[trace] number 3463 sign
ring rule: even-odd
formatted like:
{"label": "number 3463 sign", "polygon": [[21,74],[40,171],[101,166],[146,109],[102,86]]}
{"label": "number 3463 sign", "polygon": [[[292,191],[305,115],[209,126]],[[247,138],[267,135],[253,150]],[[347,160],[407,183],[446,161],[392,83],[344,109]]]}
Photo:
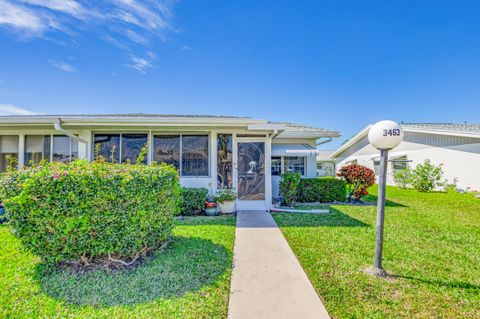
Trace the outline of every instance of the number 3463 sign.
{"label": "number 3463 sign", "polygon": [[378,149],[383,150],[389,150],[394,148],[399,145],[403,138],[404,133],[402,129],[398,123],[388,120],[384,120],[386,121],[381,121],[373,125],[370,129],[368,134],[368,138],[371,145]]}

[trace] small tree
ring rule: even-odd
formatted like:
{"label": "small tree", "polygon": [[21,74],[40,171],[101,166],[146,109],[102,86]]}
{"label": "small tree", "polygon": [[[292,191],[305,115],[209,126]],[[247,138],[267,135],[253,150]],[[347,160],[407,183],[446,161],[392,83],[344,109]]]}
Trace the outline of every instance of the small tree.
{"label": "small tree", "polygon": [[301,178],[301,174],[297,172],[288,172],[282,175],[282,179],[280,182],[280,193],[283,197],[283,200],[286,205],[290,205],[291,204],[295,201],[297,192],[297,188],[300,182]]}
{"label": "small tree", "polygon": [[368,194],[368,188],[375,184],[375,174],[373,170],[367,167],[360,165],[355,164],[351,164],[343,167],[339,171],[338,176],[344,178],[347,184],[347,189],[349,193],[347,201],[351,202],[352,197],[357,200]]}
{"label": "small tree", "polygon": [[437,166],[431,163],[429,159],[426,159],[423,164],[418,164],[415,168],[412,173],[412,184],[415,189],[421,192],[426,192],[434,190],[435,188],[443,186],[442,178],[443,172],[441,166]]}
{"label": "small tree", "polygon": [[400,188],[405,189],[410,185],[412,184],[412,178],[413,178],[411,169],[407,167],[406,169],[396,171],[394,170],[393,174],[395,183],[400,187]]}

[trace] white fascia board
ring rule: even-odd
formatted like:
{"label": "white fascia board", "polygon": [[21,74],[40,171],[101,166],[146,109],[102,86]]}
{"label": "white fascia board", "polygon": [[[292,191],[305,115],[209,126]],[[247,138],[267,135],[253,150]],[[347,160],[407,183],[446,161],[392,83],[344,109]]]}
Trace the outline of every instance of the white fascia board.
{"label": "white fascia board", "polygon": [[12,117],[0,117],[0,124],[15,125],[23,125],[28,124],[32,125],[45,124],[52,124],[60,119],[64,125],[88,125],[92,126],[117,124],[122,125],[136,125],[140,126],[147,125],[154,125],[163,126],[168,125],[191,126],[246,126],[250,124],[263,124],[268,122],[264,120],[241,118],[218,118],[196,117],[187,118],[185,117],[134,117],[109,117],[103,116],[93,117],[71,116],[32,116]]}
{"label": "white fascia board", "polygon": [[264,123],[260,123],[262,124],[248,124],[247,129],[251,131],[283,131],[288,127],[284,124]]}
{"label": "white fascia board", "polygon": [[352,138],[329,156],[329,158],[333,159],[335,158],[357,142],[362,138],[366,136],[372,124],[370,124]]}
{"label": "white fascia board", "polygon": [[432,130],[407,128],[403,128],[404,131],[420,133],[429,134],[441,135],[454,136],[477,138],[479,138],[480,140],[480,132],[476,134],[475,133],[463,132],[446,131],[438,130]]}

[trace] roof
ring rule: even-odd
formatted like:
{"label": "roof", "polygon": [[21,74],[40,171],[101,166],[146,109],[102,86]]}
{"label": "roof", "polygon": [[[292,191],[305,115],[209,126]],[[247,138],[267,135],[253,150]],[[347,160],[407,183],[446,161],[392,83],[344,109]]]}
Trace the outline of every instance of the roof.
{"label": "roof", "polygon": [[197,115],[175,114],[163,114],[141,113],[115,113],[111,114],[49,114],[21,115],[0,115],[0,118],[59,118],[68,118],[72,117],[79,118],[96,118],[100,117],[117,118],[214,118],[237,119],[251,119],[251,117],[232,116],[206,115]]}
{"label": "roof", "polygon": [[274,124],[282,124],[286,125],[286,130],[280,134],[279,134],[278,138],[303,138],[308,137],[312,138],[333,137],[340,137],[341,135],[340,131],[327,130],[327,129],[308,126],[293,123],[285,122],[268,122]]}
{"label": "roof", "polygon": [[[400,125],[404,131],[411,132],[415,132],[429,134],[470,137],[476,138],[480,138],[480,123],[473,123],[469,124],[465,123],[401,123]],[[336,157],[368,134],[370,128],[373,124],[370,124],[350,139],[343,143],[340,148],[330,155],[331,159]]]}
{"label": "roof", "polygon": [[463,134],[472,134],[480,137],[480,123],[473,123],[469,124],[465,123],[461,124],[453,123],[402,123],[401,125],[404,130],[413,131],[433,132],[438,133],[448,133],[448,135],[453,135],[466,136]]}
{"label": "roof", "polygon": [[125,125],[141,125],[160,126],[164,125],[199,126],[248,126],[248,130],[263,130],[278,131],[281,133],[276,137],[285,138],[302,138],[317,139],[325,137],[328,138],[341,136],[339,132],[325,129],[285,122],[270,122],[266,120],[258,119],[254,119],[250,117],[210,115],[188,115],[136,113],[127,113],[125,114],[67,114],[41,115],[0,115],[0,126],[39,125],[48,125],[59,121],[65,125],[69,126],[82,125],[110,125],[114,124]]}

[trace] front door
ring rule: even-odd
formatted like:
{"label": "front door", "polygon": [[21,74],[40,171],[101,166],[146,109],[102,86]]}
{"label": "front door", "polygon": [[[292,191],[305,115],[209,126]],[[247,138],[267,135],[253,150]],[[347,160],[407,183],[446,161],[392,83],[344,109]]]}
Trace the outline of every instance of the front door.
{"label": "front door", "polygon": [[266,210],[266,193],[265,158],[265,142],[261,141],[239,141],[237,144],[237,197],[238,195],[237,206],[237,210]]}

